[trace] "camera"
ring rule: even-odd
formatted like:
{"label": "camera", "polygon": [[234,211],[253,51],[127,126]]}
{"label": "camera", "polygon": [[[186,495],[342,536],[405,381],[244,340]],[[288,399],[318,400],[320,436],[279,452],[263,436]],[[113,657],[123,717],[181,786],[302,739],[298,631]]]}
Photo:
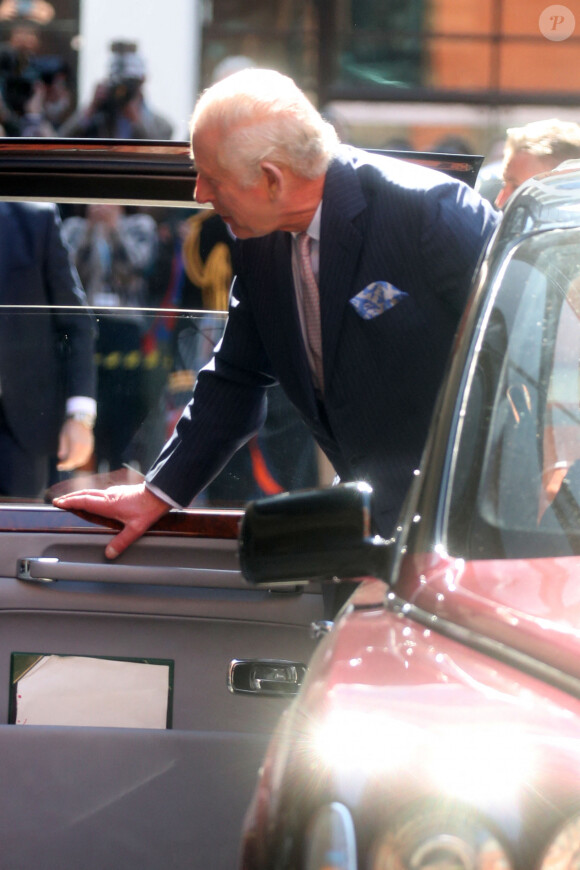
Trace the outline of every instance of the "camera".
{"label": "camera", "polygon": [[110,45],[111,56],[105,92],[99,104],[99,109],[109,115],[115,115],[127,105],[137,95],[145,77],[145,70],[143,61],[137,51],[137,44],[133,42],[117,41]]}

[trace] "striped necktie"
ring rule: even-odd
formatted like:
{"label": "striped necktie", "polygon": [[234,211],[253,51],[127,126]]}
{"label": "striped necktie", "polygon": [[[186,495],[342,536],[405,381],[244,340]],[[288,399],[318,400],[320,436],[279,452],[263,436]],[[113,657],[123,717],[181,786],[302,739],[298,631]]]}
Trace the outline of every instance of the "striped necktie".
{"label": "striped necktie", "polygon": [[313,373],[315,385],[322,392],[324,387],[323,372],[319,290],[312,268],[310,253],[310,247],[311,237],[306,233],[300,233],[298,237],[300,260],[300,269],[303,292],[303,305],[306,333],[314,367]]}

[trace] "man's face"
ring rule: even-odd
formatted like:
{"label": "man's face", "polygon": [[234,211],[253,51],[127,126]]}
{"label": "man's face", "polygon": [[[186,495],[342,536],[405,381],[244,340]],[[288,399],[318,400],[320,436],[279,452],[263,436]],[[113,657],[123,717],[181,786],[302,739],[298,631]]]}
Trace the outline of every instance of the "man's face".
{"label": "man's face", "polygon": [[209,203],[228,225],[236,236],[241,239],[265,235],[279,228],[279,216],[276,193],[269,181],[268,175],[263,172],[257,182],[249,187],[243,187],[239,182],[234,171],[227,170],[218,160],[218,151],[220,147],[220,137],[215,129],[203,128],[194,134],[192,143],[197,175],[195,198],[200,203]]}
{"label": "man's face", "polygon": [[553,161],[548,157],[537,156],[524,151],[509,151],[505,153],[503,167],[503,186],[497,196],[495,202],[496,207],[502,209],[516,189],[525,181],[533,176],[553,168]]}

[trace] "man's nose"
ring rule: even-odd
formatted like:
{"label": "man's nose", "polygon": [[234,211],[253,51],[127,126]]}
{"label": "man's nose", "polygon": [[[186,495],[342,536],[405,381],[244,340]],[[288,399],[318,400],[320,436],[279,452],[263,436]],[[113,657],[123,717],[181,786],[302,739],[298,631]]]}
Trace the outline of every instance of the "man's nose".
{"label": "man's nose", "polygon": [[194,198],[197,202],[201,204],[206,203],[211,201],[211,193],[209,187],[205,182],[202,176],[198,176],[196,180],[194,192]]}
{"label": "man's nose", "polygon": [[496,208],[501,209],[504,207],[507,201],[515,189],[513,185],[508,185],[504,183],[504,184],[497,195],[495,200],[495,204]]}

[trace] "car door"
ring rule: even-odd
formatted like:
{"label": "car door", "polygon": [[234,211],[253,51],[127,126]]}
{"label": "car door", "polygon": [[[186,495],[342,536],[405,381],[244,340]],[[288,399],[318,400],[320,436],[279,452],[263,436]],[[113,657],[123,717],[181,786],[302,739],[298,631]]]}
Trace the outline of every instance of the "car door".
{"label": "car door", "polygon": [[[103,549],[109,534],[99,526],[55,511],[51,506],[0,505],[0,649],[3,722],[0,726],[2,769],[0,839],[5,867],[230,867],[233,863],[241,820],[267,739],[285,704],[299,666],[306,665],[313,649],[308,625],[322,615],[318,594],[308,591],[272,592],[245,588],[239,572],[236,549],[236,514],[193,512],[144,538],[114,565],[104,564]],[[161,666],[167,671],[160,691],[146,678],[134,688],[130,676],[99,683],[98,663],[142,663],[143,672]],[[151,693],[143,708],[143,724],[133,722],[124,694],[139,700],[139,690]],[[79,704],[93,716],[76,725],[74,692],[80,693]],[[32,686],[28,687],[23,666],[44,664]],[[51,676],[48,663],[71,665]],[[231,671],[235,661],[252,662],[252,666]],[[93,662],[94,673],[82,666]]]}
{"label": "car door", "polygon": [[[107,305],[102,292],[93,297],[91,308],[66,315],[69,333],[77,320],[92,319],[104,344],[95,346],[95,364],[100,384],[96,457],[73,477],[52,471],[50,485],[36,498],[15,491],[0,497],[0,753],[2,768],[0,827],[1,867],[36,868],[227,868],[234,867],[241,824],[269,735],[300,682],[314,647],[309,625],[323,616],[320,589],[293,585],[282,591],[247,587],[238,566],[237,535],[243,504],[264,486],[284,484],[275,461],[289,449],[284,426],[268,440],[268,457],[259,441],[186,511],[173,511],[115,563],[105,561],[104,548],[113,530],[96,517],[79,517],[52,507],[51,496],[65,490],[141,479],[189,397],[197,368],[205,363],[226,322],[224,312],[188,307],[167,296],[174,257],[165,266],[165,285],[131,306]],[[159,252],[169,218],[189,219],[194,212],[191,200],[172,212],[171,179],[163,179],[151,197],[153,174],[146,155],[133,164],[134,178],[119,179],[125,200],[115,199],[128,212],[147,214],[155,222]],[[41,321],[65,317],[60,305],[33,306],[12,298],[0,307],[0,333],[15,336],[20,369],[36,358],[36,379],[44,378],[41,349],[35,343]],[[105,190],[96,160],[91,183],[64,168],[48,193],[57,203],[64,225],[81,217]],[[21,177],[16,198],[42,200],[46,192]],[[312,444],[303,444],[292,420],[293,452],[312,452]],[[126,427],[130,427],[119,452],[105,438]],[[8,407],[11,375],[3,374],[2,399]],[[128,325],[135,327],[136,345],[124,344]],[[22,403],[34,392],[32,384],[19,392]],[[31,428],[40,432],[46,421],[40,413]],[[257,480],[253,467],[261,458],[263,476]],[[152,266],[146,279],[155,288],[156,271]],[[275,407],[278,422],[289,409]]]}

